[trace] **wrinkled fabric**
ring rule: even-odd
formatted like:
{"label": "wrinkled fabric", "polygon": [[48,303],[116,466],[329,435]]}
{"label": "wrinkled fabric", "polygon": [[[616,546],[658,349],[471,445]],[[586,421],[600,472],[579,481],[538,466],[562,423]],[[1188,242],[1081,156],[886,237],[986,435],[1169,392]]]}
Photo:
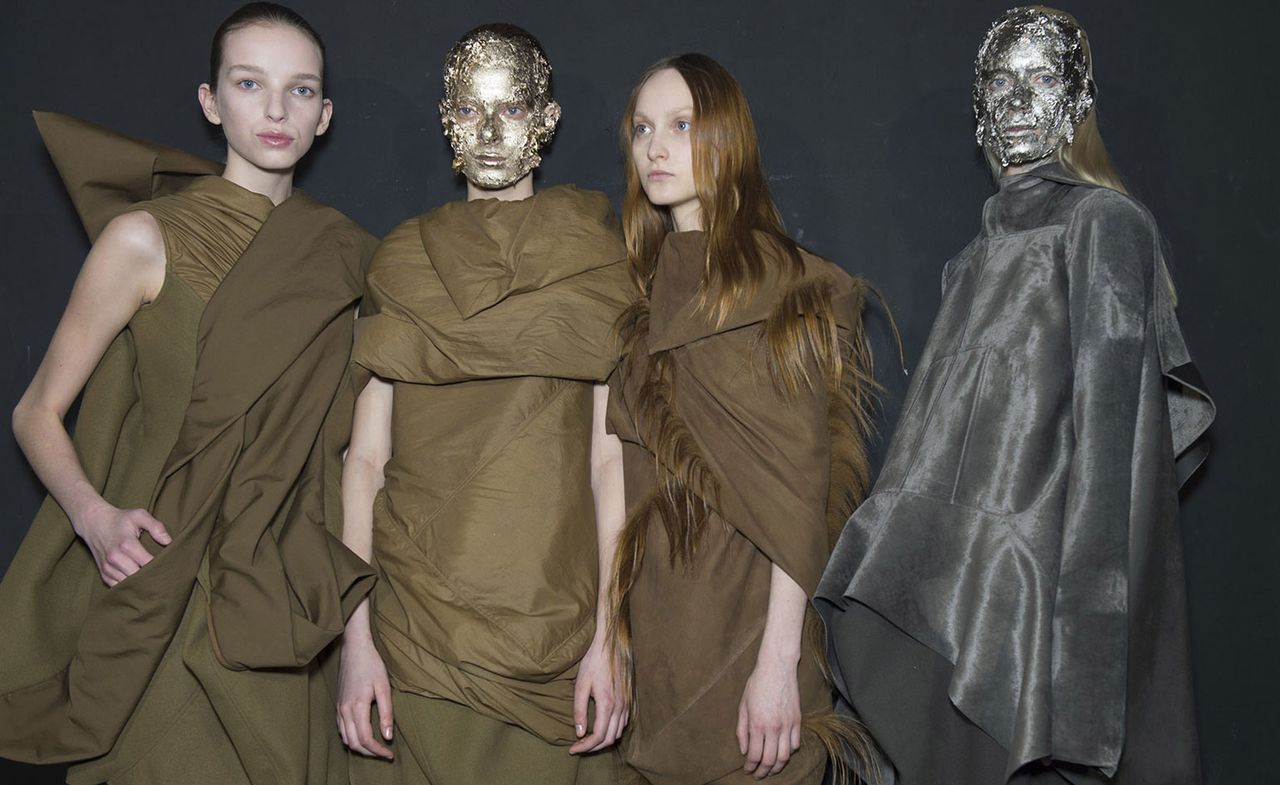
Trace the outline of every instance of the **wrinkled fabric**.
{"label": "wrinkled fabric", "polygon": [[[341,632],[346,617],[369,589],[372,572],[338,540],[336,468],[349,431],[351,396],[345,381],[355,304],[372,239],[339,213],[297,194],[279,206],[217,177],[194,180],[182,192],[142,202],[161,183],[179,183],[178,171],[201,175],[214,165],[185,166],[183,155],[133,140],[61,115],[37,116],[47,144],[92,237],[108,222],[102,216],[139,208],[156,216],[170,256],[163,290],[111,345],[86,388],[74,440],[87,474],[111,504],[149,509],[173,535],[168,547],[143,539],[155,558],[110,591],[102,585],[91,556],[54,500],[47,499],[0,587],[5,639],[0,696],[0,751],[16,759],[50,763],[106,756],[71,772],[74,782],[120,778],[154,750],[156,738],[205,709],[205,729],[222,729],[251,783],[323,782],[332,760],[306,720],[322,706],[328,718],[332,700],[311,661]],[[302,721],[278,723],[282,710]],[[235,674],[228,668],[274,669]],[[206,308],[200,291],[213,291]],[[135,734],[150,727],[145,744]],[[207,255],[200,265],[185,256]]]}
{"label": "wrinkled fabric", "polygon": [[[630,621],[634,660],[634,699],[631,724],[623,743],[625,760],[653,783],[706,783],[739,777],[744,761],[735,736],[740,699],[755,664],[767,614],[772,564],[777,564],[809,594],[815,589],[828,553],[826,518],[832,450],[826,389],[821,382],[791,398],[777,392],[767,371],[763,326],[790,288],[824,280],[831,284],[833,311],[841,328],[860,318],[863,284],[827,261],[804,253],[804,275],[794,281],[768,280],[754,300],[741,307],[720,327],[711,327],[697,305],[697,291],[704,267],[707,240],[702,232],[668,233],[661,250],[650,293],[648,334],[640,336],[610,381],[609,429],[622,440],[628,514],[659,490],[658,456],[645,437],[654,425],[638,419],[645,355],[665,351],[675,366],[670,405],[695,440],[697,452],[719,485],[718,500],[699,487],[692,489],[713,508],[691,567],[672,560],[666,531],[657,515],[647,526],[644,557],[630,597]],[[807,717],[831,710],[830,693],[815,661],[806,652],[798,667],[801,708]],[[806,734],[800,750],[775,778],[780,782],[819,782],[826,765],[825,750]]]}
{"label": "wrinkled fabric", "polygon": [[589,472],[593,382],[604,380],[617,358],[612,326],[631,295],[620,232],[604,195],[558,186],[517,202],[486,200],[451,203],[403,224],[384,238],[371,266],[353,360],[358,386],[372,374],[393,383],[392,456],[384,468],[385,484],[374,505],[374,555],[381,579],[373,597],[372,629],[396,689],[461,703],[489,717],[520,726],[549,743],[573,742],[573,679],[594,632],[598,552]]}
{"label": "wrinkled fabric", "polygon": [[[1006,778],[1032,762],[1051,758],[1067,777],[1083,778],[1075,766],[1111,775],[1142,770],[1142,782],[1190,783],[1198,778],[1177,510],[1178,460],[1191,472],[1204,455],[1193,447],[1213,419],[1213,407],[1193,371],[1175,318],[1154,221],[1140,205],[1121,193],[1080,183],[1052,163],[1004,180],[984,209],[982,234],[944,268],[942,304],[913,382],[885,465],[871,496],[852,516],[817,592],[838,671],[849,661],[872,667],[859,650],[859,634],[836,617],[853,604],[864,605],[952,665],[946,691],[955,708],[1007,751]],[[893,759],[896,742],[891,701],[848,690],[846,696]],[[845,687],[875,676],[862,673],[843,677]],[[919,764],[894,758],[900,775]]]}

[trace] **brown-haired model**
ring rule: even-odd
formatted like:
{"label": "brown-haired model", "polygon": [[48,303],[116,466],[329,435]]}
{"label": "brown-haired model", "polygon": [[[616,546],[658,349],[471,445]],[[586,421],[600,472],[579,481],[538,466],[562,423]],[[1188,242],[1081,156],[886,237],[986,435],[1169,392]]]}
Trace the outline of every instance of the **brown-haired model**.
{"label": "brown-haired model", "polygon": [[[372,571],[337,540],[341,523],[336,475],[349,427],[352,398],[346,376],[362,273],[375,241],[350,220],[293,189],[294,167],[329,124],[333,106],[324,94],[322,47],[313,29],[295,13],[275,4],[254,3],[230,16],[214,37],[211,80],[198,88],[201,109],[226,137],[226,166],[120,136],[61,115],[37,115],[40,130],[94,243],[43,361],[14,413],[14,434],[49,494],[0,587],[0,755],[36,762],[72,762],[68,782],[306,785],[346,782],[346,756],[331,721],[333,672],[325,677],[313,660],[337,666],[324,652],[371,583]],[[73,441],[61,420],[83,389]]]}
{"label": "brown-haired model", "polygon": [[767,189],[750,112],[740,88],[724,67],[704,55],[688,54],[660,61],[644,73],[624,112],[624,143],[629,159],[623,232],[639,297],[620,322],[625,356],[610,382],[610,427],[622,440],[628,517],[619,540],[611,602],[612,622],[634,672],[633,721],[623,749],[628,762],[653,783],[730,783],[766,777],[784,782],[819,783],[841,738],[861,742],[857,728],[834,718],[830,690],[804,630],[809,602],[829,553],[829,522],[839,523],[867,487],[866,409],[873,382],[860,318],[866,283],[801,249],[785,234]]}

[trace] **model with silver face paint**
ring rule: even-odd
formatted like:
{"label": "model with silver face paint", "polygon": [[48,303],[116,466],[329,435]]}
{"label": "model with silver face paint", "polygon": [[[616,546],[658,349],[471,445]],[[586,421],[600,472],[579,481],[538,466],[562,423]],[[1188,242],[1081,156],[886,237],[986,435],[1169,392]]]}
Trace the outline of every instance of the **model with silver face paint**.
{"label": "model with silver face paint", "polygon": [[1124,189],[1098,134],[1088,38],[1070,15],[1046,7],[1024,7],[1006,12],[987,33],[977,57],[974,96],[977,132],[1000,188],[985,204],[980,234],[943,268],[942,301],[875,489],[847,524],[816,596],[845,695],[875,737],[896,785],[1195,785],[1200,777],[1188,647],[1177,490],[1205,456],[1201,437],[1215,415],[1180,333],[1155,221]]}
{"label": "model with silver face paint", "polygon": [[604,431],[605,379],[617,361],[613,324],[634,295],[617,220],[605,195],[562,185],[534,192],[532,171],[561,114],[551,95],[551,68],[537,39],[514,25],[493,24],[474,29],[453,46],[446,59],[440,117],[455,154],[453,168],[467,179],[467,197],[407,220],[385,237],[370,266],[354,358],[360,389],[343,481],[346,539],[357,552],[374,554],[379,565],[379,593],[353,615],[345,631],[341,663],[339,714],[349,748],[377,760],[354,760],[357,781],[427,781],[440,785],[469,785],[475,782],[612,783],[619,763],[612,746],[627,724],[628,708],[598,599],[613,561],[614,534],[622,523],[620,444]]}
{"label": "model with silver face paint", "polygon": [[1061,145],[1073,143],[1075,127],[1093,107],[1094,86],[1086,62],[1084,33],[1078,26],[1040,7],[1025,7],[1011,10],[992,26],[981,45],[975,66],[974,105],[977,122],[977,141],[1004,167],[1035,162],[1051,156]]}

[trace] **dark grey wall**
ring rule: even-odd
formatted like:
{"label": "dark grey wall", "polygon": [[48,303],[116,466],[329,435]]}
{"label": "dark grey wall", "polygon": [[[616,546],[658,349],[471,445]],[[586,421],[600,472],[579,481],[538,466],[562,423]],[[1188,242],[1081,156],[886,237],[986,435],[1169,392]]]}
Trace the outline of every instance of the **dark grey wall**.
{"label": "dark grey wall", "polygon": [[[573,182],[619,195],[622,170],[615,140],[618,115],[636,74],[657,56],[701,49],[723,61],[740,79],[752,103],[774,192],[791,231],[807,246],[874,280],[889,299],[903,332],[909,366],[918,355],[938,302],[940,265],[976,233],[981,203],[993,190],[973,144],[969,92],[972,56],[988,23],[1013,0],[775,2],[750,0],[617,5],[600,2],[301,0],[294,3],[326,37],[336,112],[332,134],[311,155],[300,184],[380,234],[411,214],[460,195],[435,113],[442,56],[455,37],[479,22],[513,20],[540,36],[552,60],[565,120],[541,170],[542,183]],[[1280,494],[1269,492],[1280,434],[1266,406],[1276,392],[1280,239],[1274,39],[1280,18],[1274,2],[1078,1],[1069,6],[1089,31],[1095,51],[1101,126],[1119,166],[1168,234],[1187,338],[1220,407],[1210,464],[1184,501],[1192,630],[1207,784],[1273,782],[1263,768],[1280,733],[1277,649],[1280,644],[1280,589],[1272,577],[1280,546]],[[0,235],[6,244],[0,279],[0,408],[10,411],[42,356],[87,245],[28,116],[32,108],[56,109],[213,157],[222,147],[197,110],[194,91],[207,70],[207,39],[234,2],[70,2],[11,4],[1,16]],[[6,504],[0,516],[0,566],[7,565],[41,493],[6,429],[0,429],[0,479]],[[0,766],[5,782],[59,781],[60,770]]]}

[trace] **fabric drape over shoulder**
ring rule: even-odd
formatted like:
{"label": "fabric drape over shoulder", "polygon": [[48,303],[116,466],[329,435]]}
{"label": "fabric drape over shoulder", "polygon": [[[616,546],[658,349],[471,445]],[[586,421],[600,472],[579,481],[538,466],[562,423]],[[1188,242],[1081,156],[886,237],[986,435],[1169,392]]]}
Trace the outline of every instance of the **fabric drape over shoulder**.
{"label": "fabric drape over shoulder", "polygon": [[616,341],[611,338],[614,318],[631,298],[619,226],[604,195],[561,185],[514,203],[493,199],[451,203],[404,223],[386,237],[368,274],[368,299],[362,307],[356,365],[389,380],[440,385],[470,379],[528,376],[590,380],[604,379],[617,357]]}
{"label": "fabric drape over shoulder", "polygon": [[520,201],[481,200],[451,203],[402,224],[384,239],[371,265],[353,361],[359,386],[372,374],[393,383],[392,453],[374,510],[374,553],[381,580],[373,598],[373,632],[397,689],[458,702],[492,718],[515,724],[554,744],[573,742],[573,677],[594,632],[597,560],[594,507],[590,488],[591,382],[603,381],[617,360],[613,323],[632,296],[618,224],[603,194],[557,186]]}
{"label": "fabric drape over shoulder", "polygon": [[[626,760],[654,783],[706,783],[740,770],[744,762],[735,737],[738,704],[755,663],[767,614],[772,564],[777,564],[809,594],[817,586],[829,549],[827,515],[837,450],[833,445],[831,388],[810,357],[809,384],[792,396],[777,389],[769,371],[768,324],[803,320],[815,310],[831,316],[843,337],[847,365],[853,363],[851,343],[861,343],[860,317],[866,285],[825,260],[803,254],[804,274],[793,280],[770,278],[751,301],[735,310],[723,326],[711,326],[698,306],[697,293],[705,264],[706,239],[700,231],[668,234],[655,270],[646,314],[639,315],[626,358],[611,379],[609,427],[623,441],[628,520],[619,548],[639,537],[642,555],[627,601],[634,661],[635,696],[632,725],[624,743]],[[819,782],[826,763],[825,750],[807,735],[800,752],[778,776],[785,782]],[[809,717],[831,710],[829,693],[814,661],[806,654],[799,669],[802,708]],[[670,525],[673,518],[706,504],[707,519],[695,527],[696,547],[688,564],[678,556],[684,536]],[[784,270],[782,260],[771,259],[770,268]]]}
{"label": "fabric drape over shoulder", "polygon": [[[218,167],[167,148],[155,147],[61,115],[41,114],[36,119],[92,238],[116,215],[137,208],[157,217],[170,255],[164,288],[109,348],[85,391],[74,439],[87,474],[112,505],[145,508],[166,525],[173,542],[163,548],[143,537],[154,560],[111,590],[102,586],[92,559],[56,502],[47,499],[0,587],[0,624],[7,632],[0,650],[0,754],[37,763],[78,760],[111,754],[127,722],[151,723],[161,710],[135,716],[138,704],[183,691],[166,677],[181,656],[178,681],[194,676],[225,727],[246,774],[254,783],[313,782],[320,778],[308,763],[323,746],[308,741],[305,717],[281,724],[277,712],[307,707],[311,662],[343,628],[345,618],[370,588],[372,571],[339,541],[338,462],[349,431],[351,397],[346,379],[354,312],[372,239],[341,214],[298,193],[277,207],[223,180],[194,180]],[[172,251],[180,245],[215,266],[183,280]],[[196,281],[216,284],[205,307]],[[119,770],[96,770],[82,775],[98,782]],[[275,669],[226,678],[227,669]]]}
{"label": "fabric drape over shoulder", "polygon": [[[1198,754],[1190,685],[1177,489],[1204,457],[1202,437],[1215,411],[1192,366],[1175,316],[1155,223],[1140,205],[1118,192],[1086,185],[1050,163],[1021,176],[1006,178],[984,209],[984,230],[943,272],[943,302],[915,376],[887,460],[872,494],[851,518],[818,591],[847,698],[885,748],[904,785],[933,781],[934,765],[956,783],[970,782],[937,745],[920,753],[911,736],[954,709],[1004,749],[1003,778],[1022,776],[1045,760],[1070,780],[1189,784],[1198,780]],[[877,673],[876,661],[904,661],[911,650],[946,689],[933,708],[908,709],[910,684],[894,695],[892,668]]]}

